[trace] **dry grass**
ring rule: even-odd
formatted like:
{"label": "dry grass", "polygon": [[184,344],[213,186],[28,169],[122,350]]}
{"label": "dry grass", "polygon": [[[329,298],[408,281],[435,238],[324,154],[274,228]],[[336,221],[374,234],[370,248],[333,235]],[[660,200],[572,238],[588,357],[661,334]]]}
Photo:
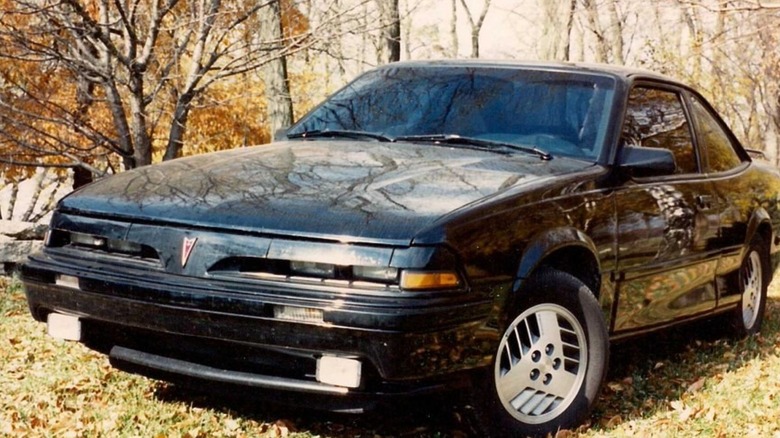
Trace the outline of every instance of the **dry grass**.
{"label": "dry grass", "polygon": [[615,436],[664,437],[780,437],[780,359],[780,279],[771,284],[766,317],[761,335],[743,339],[730,338],[729,328],[722,319],[692,324],[670,331],[640,338],[614,347],[612,351],[611,368],[607,384],[592,416],[593,428],[582,433],[583,437]]}
{"label": "dry grass", "polygon": [[[440,402],[416,407],[402,406],[394,413],[384,411],[370,415],[349,416],[262,405],[252,401],[218,398],[113,370],[105,357],[94,353],[77,344],[57,341],[46,336],[44,325],[34,322],[28,313],[19,284],[0,277],[0,436],[126,436],[159,437],[254,436],[266,437],[419,436],[435,437],[476,435],[467,420],[467,408]],[[733,340],[721,323],[697,323],[669,332],[645,337],[613,347],[609,380],[591,418],[591,423],[574,432],[562,431],[559,436],[607,437],[642,436],[733,436],[780,437],[780,287],[772,287],[763,334],[744,340]]]}

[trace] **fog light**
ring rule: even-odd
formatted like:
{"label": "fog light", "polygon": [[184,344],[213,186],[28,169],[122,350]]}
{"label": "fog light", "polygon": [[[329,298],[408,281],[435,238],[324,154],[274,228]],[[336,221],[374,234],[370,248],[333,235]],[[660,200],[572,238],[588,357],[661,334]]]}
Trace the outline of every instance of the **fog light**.
{"label": "fog light", "polygon": [[276,305],[274,308],[274,317],[278,319],[312,323],[324,323],[323,311],[319,309],[290,306],[280,305]]}
{"label": "fog light", "polygon": [[351,388],[355,388],[360,385],[361,375],[361,362],[355,359],[351,359],[332,356],[323,356],[317,360],[316,378],[318,382]]}
{"label": "fog light", "polygon": [[47,326],[48,334],[53,337],[59,339],[76,341],[80,341],[81,337],[81,323],[78,317],[74,316],[55,313],[51,313],[47,315]]}
{"label": "fog light", "polygon": [[79,285],[79,281],[78,277],[66,275],[57,275],[55,278],[55,284],[59,286],[71,288],[76,289],[80,289]]}

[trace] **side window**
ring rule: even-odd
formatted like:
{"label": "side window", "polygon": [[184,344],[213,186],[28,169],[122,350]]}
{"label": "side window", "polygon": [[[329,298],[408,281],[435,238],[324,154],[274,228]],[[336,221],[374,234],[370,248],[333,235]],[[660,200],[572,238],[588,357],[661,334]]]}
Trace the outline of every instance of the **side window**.
{"label": "side window", "polygon": [[728,171],[740,165],[742,161],[735,149],[731,139],[722,126],[706,107],[696,97],[692,97],[692,113],[696,124],[699,143],[702,150],[706,153],[709,171],[718,172]]}
{"label": "side window", "polygon": [[690,130],[680,95],[671,91],[645,87],[635,87],[630,94],[622,135],[625,142],[634,145],[668,149],[673,153],[676,163],[675,174],[696,173],[698,169],[697,161]]}

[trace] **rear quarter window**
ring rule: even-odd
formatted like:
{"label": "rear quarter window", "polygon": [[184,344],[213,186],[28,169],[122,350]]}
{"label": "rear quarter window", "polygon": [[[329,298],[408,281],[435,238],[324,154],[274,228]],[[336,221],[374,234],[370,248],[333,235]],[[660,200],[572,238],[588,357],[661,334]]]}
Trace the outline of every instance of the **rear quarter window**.
{"label": "rear quarter window", "polygon": [[718,120],[714,117],[706,106],[696,97],[691,97],[691,111],[695,121],[699,146],[704,152],[707,158],[707,170],[710,172],[723,172],[728,171],[737,167],[743,162],[736,150],[731,138]]}

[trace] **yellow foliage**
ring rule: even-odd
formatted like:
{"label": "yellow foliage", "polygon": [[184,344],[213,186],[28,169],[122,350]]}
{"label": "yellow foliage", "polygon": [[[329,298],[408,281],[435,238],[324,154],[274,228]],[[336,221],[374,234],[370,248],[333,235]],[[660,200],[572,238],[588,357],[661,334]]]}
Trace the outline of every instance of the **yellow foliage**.
{"label": "yellow foliage", "polygon": [[[45,62],[27,57],[20,51],[14,33],[0,33],[0,43],[4,56],[0,56],[0,122],[4,133],[0,138],[0,157],[6,162],[2,172],[5,179],[14,181],[28,176],[35,171],[33,167],[8,165],[8,161],[23,163],[39,162],[51,165],[71,163],[73,160],[62,155],[62,151],[67,151],[78,157],[84,157],[92,154],[95,146],[94,141],[73,129],[73,122],[81,119],[86,126],[85,132],[94,129],[110,134],[110,124],[106,130],[105,122],[111,118],[100,105],[80,106],[75,78],[65,69],[53,62]],[[0,0],[0,9],[4,11],[3,24],[19,29],[25,29],[36,24],[37,17],[29,14],[14,14],[18,9],[16,2],[9,0]],[[27,41],[34,44],[51,44],[52,36],[45,34],[31,35]]]}
{"label": "yellow foliage", "polygon": [[[118,123],[125,116],[129,122],[133,116],[129,101],[128,71],[120,66],[112,72],[122,104],[119,112],[110,106],[102,84],[90,84],[73,73],[72,66],[60,61],[49,60],[28,50],[29,46],[57,48],[59,39],[68,41],[74,37],[68,32],[39,32],[41,24],[52,24],[39,14],[30,14],[17,0],[0,0],[0,114],[0,163],[5,162],[0,172],[7,179],[20,178],[30,174],[35,168],[19,164],[28,163],[59,166],[68,166],[80,161],[102,169],[121,169],[121,156],[117,153],[119,136]],[[199,93],[193,103],[186,125],[183,155],[188,155],[268,142],[270,138],[265,117],[265,100],[261,78],[251,72],[218,81]],[[154,50],[144,74],[145,91],[153,98],[144,105],[146,127],[151,140],[153,161],[161,161],[168,141],[177,96],[184,87],[192,58],[193,50],[185,50],[170,71],[165,68],[181,37],[172,30],[159,33]],[[291,0],[282,0],[282,16],[286,37],[295,37],[308,31],[309,22]],[[192,24],[196,13],[190,2],[179,2],[174,12],[164,17],[162,29],[182,29]],[[253,4],[235,0],[223,2],[215,26],[228,30],[231,20],[236,20]],[[86,14],[96,21],[100,19],[100,0],[82,0],[78,2]],[[233,39],[250,37],[255,26],[248,25],[225,39],[219,48],[229,52]],[[146,21],[139,18],[135,31],[141,40],[149,31]],[[111,39],[119,51],[126,50],[126,40],[118,37]],[[142,0],[136,5],[140,11],[149,9],[152,0]]]}
{"label": "yellow foliage", "polygon": [[293,0],[281,0],[280,4],[281,4],[282,25],[285,38],[291,38],[303,34],[309,30],[309,20],[296,7]]}
{"label": "yellow foliage", "polygon": [[215,85],[210,88],[207,93],[196,102],[190,115],[187,131],[185,137],[183,155],[193,155],[238,147],[255,145],[269,142],[270,138],[265,117],[265,103],[262,84],[258,79],[245,76],[239,80]]}

